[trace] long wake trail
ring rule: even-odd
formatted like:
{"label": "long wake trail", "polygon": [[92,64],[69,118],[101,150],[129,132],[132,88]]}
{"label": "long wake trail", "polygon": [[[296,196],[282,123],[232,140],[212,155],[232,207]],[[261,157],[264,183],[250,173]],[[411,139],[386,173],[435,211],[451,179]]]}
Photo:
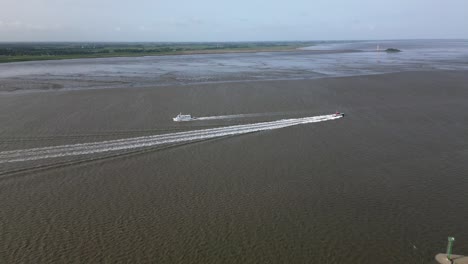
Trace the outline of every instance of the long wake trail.
{"label": "long wake trail", "polygon": [[259,113],[257,114],[244,114],[228,115],[212,116],[200,117],[196,117],[192,120],[194,121],[201,120],[213,120],[232,119],[242,118],[253,117],[259,117],[269,115],[264,113]]}
{"label": "long wake trail", "polygon": [[239,125],[199,130],[147,136],[97,142],[76,144],[46,147],[27,149],[6,151],[0,152],[0,163],[7,163],[37,160],[62,157],[84,155],[124,150],[129,150],[147,147],[151,147],[176,143],[180,143],[198,140],[209,139],[226,136],[238,135],[282,128],[298,125],[319,122],[328,121],[340,118],[342,117],[338,115],[324,115],[319,116],[289,119],[284,119],[276,121]]}

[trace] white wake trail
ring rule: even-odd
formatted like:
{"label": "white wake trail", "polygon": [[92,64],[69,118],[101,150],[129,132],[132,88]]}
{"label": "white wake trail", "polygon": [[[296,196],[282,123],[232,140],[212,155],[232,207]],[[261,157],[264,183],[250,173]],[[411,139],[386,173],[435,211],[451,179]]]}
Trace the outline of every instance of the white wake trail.
{"label": "white wake trail", "polygon": [[290,119],[286,119],[275,121],[241,125],[237,125],[217,128],[199,130],[140,137],[130,138],[97,142],[76,144],[18,150],[6,151],[0,152],[0,163],[6,163],[36,160],[61,157],[82,155],[115,151],[122,150],[127,150],[169,144],[186,142],[198,140],[208,139],[225,136],[235,135],[282,128],[296,125],[327,121],[341,118],[341,116],[331,115],[324,115],[320,116]]}
{"label": "white wake trail", "polygon": [[231,119],[242,118],[255,117],[259,117],[267,115],[268,114],[263,114],[259,113],[257,114],[245,114],[227,115],[212,116],[200,117],[196,117],[192,120],[194,121],[201,120],[214,120]]}

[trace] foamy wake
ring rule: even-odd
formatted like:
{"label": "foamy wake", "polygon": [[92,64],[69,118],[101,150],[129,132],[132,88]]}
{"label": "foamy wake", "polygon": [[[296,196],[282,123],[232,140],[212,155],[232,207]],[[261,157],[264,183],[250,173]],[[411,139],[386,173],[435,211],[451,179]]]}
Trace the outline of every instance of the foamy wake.
{"label": "foamy wake", "polygon": [[268,114],[264,114],[258,113],[260,114],[245,114],[227,115],[214,116],[200,117],[196,117],[192,120],[194,121],[201,120],[211,120],[230,119],[242,118],[253,117],[258,117],[267,115]]}
{"label": "foamy wake", "polygon": [[285,119],[276,121],[232,126],[200,130],[139,137],[88,143],[77,144],[47,147],[7,151],[0,152],[0,163],[19,162],[61,157],[82,155],[107,152],[123,150],[128,150],[174,143],[178,143],[235,135],[282,128],[292,126],[311,123],[327,121],[341,118],[341,116],[329,115],[289,119]]}

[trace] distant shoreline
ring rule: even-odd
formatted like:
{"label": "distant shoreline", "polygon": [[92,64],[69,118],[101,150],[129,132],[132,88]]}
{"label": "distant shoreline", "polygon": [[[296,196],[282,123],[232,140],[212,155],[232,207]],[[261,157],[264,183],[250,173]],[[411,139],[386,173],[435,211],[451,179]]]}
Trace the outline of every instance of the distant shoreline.
{"label": "distant shoreline", "polygon": [[[180,55],[209,54],[244,53],[269,52],[290,52],[297,51],[301,48],[313,46],[315,43],[305,43],[255,44],[248,44],[238,44],[242,47],[229,47],[231,45],[238,45],[234,44],[225,45],[228,47],[219,47],[213,44],[207,45],[193,45],[189,44],[180,46],[150,46],[146,47],[132,46],[108,46],[104,45],[98,48],[94,47],[86,48],[64,46],[51,47],[47,46],[43,47],[28,46],[24,47],[18,47],[12,46],[5,48],[0,45],[0,63],[24,62],[31,61],[59,60],[74,59],[101,58],[134,57],[157,56]],[[49,53],[56,53],[59,55],[50,55]],[[10,53],[15,55],[1,55]],[[45,53],[40,55],[34,55],[37,53]],[[87,53],[80,54],[82,50]]]}
{"label": "distant shoreline", "polygon": [[359,50],[313,50],[301,49],[302,47],[298,47],[296,48],[274,49],[260,49],[238,50],[230,50],[208,51],[189,51],[169,53],[147,54],[140,54],[136,55],[132,54],[125,55],[103,56],[73,56],[67,57],[61,56],[44,58],[24,59],[15,60],[9,61],[2,61],[0,55],[0,64],[24,62],[54,61],[63,60],[86,59],[116,58],[130,58],[166,56],[196,55],[224,54],[237,54],[248,53],[271,52],[303,52],[321,54],[340,53],[359,52],[363,52]]}
{"label": "distant shoreline", "polygon": [[209,54],[219,54],[242,53],[270,52],[286,52],[303,51],[296,48],[286,48],[284,49],[257,49],[235,50],[218,50],[208,51],[204,50],[200,51],[197,50],[191,51],[174,52],[162,53],[133,54],[104,55],[82,56],[48,56],[29,58],[23,58],[19,57],[13,58],[9,60],[4,61],[0,55],[0,63],[28,62],[33,61],[63,60],[74,59],[85,59],[108,58],[133,57],[159,56],[184,55]]}

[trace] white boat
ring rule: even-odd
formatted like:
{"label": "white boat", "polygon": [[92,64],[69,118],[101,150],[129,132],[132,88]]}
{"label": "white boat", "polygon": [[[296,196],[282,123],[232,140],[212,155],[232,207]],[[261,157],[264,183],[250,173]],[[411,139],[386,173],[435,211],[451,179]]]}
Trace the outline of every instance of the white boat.
{"label": "white boat", "polygon": [[189,114],[188,115],[184,115],[181,113],[179,114],[175,117],[174,116],[173,121],[177,122],[186,121],[191,121],[195,119]]}

